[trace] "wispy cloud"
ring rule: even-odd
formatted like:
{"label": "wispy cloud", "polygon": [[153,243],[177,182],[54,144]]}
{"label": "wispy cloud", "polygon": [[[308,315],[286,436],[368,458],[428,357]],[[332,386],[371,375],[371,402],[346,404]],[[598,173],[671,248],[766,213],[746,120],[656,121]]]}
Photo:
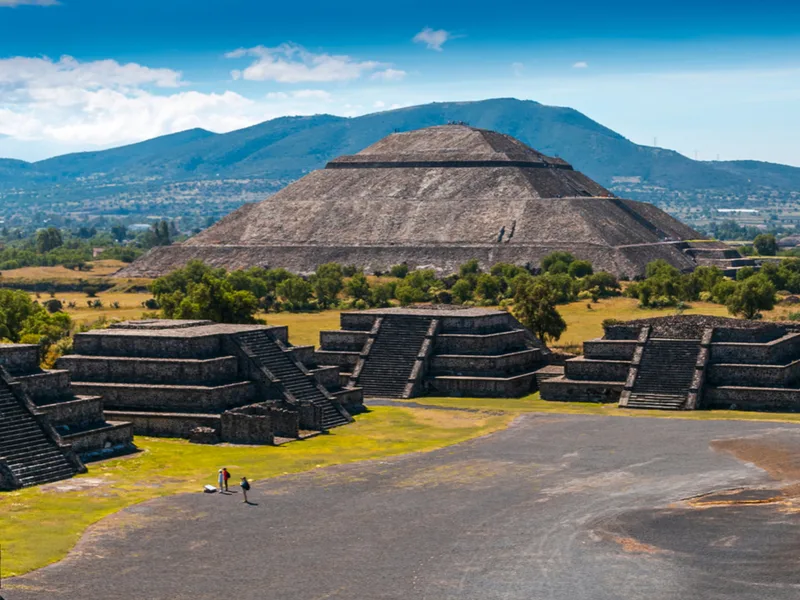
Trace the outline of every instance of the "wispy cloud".
{"label": "wispy cloud", "polygon": [[315,54],[296,44],[285,43],[273,48],[261,46],[239,49],[225,54],[227,58],[233,59],[251,57],[256,60],[243,70],[235,70],[231,72],[232,78],[258,81],[274,81],[282,83],[319,82],[349,81],[360,78],[363,74],[371,72],[386,65],[377,61],[361,61],[345,55]]}
{"label": "wispy cloud", "polygon": [[585,69],[589,67],[589,66],[588,62],[584,61],[578,61],[572,65],[572,68],[579,69]]}
{"label": "wispy cloud", "polygon": [[57,0],[0,0],[0,8],[7,7],[14,7],[26,5],[31,6],[54,6],[60,4]]}
{"label": "wispy cloud", "polygon": [[523,63],[519,62],[514,62],[511,66],[512,72],[515,77],[521,77],[524,73],[525,68]]}
{"label": "wispy cloud", "polygon": [[289,99],[310,100],[320,100],[327,101],[331,99],[332,95],[328,92],[324,90],[307,89],[305,90],[297,90],[289,92],[280,91],[267,93],[265,98],[272,100],[285,100]]}
{"label": "wispy cloud", "polygon": [[450,32],[442,29],[436,30],[426,26],[423,30],[416,34],[412,40],[415,43],[425,44],[427,48],[436,51],[442,51],[442,45],[454,37]]}
{"label": "wispy cloud", "polygon": [[405,71],[396,69],[389,68],[384,70],[373,73],[371,77],[369,77],[373,80],[392,81],[399,81],[405,78],[407,73]]}

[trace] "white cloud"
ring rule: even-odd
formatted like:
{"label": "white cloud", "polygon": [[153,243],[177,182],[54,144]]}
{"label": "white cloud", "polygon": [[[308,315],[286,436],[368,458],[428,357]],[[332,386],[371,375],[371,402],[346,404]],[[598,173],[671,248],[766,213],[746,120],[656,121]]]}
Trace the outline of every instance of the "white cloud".
{"label": "white cloud", "polygon": [[524,73],[524,64],[520,62],[514,62],[511,66],[513,74],[516,77],[521,77]]}
{"label": "white cloud", "polygon": [[584,61],[580,61],[575,63],[572,65],[572,68],[579,69],[585,69],[589,67],[588,62]]}
{"label": "white cloud", "polygon": [[319,103],[329,101],[330,94],[322,90],[299,90],[257,102],[230,91],[207,93],[185,90],[180,72],[168,69],[155,69],[133,63],[121,64],[111,60],[81,62],[67,56],[59,59],[17,57],[0,60],[0,136],[20,142],[41,142],[46,145],[88,148],[123,144],[195,127],[202,127],[217,131],[229,131],[279,116],[294,114],[311,114],[319,112]]}
{"label": "white cloud", "polygon": [[442,51],[442,47],[444,43],[453,38],[451,33],[443,29],[435,30],[429,27],[425,27],[423,30],[416,34],[412,40],[413,42],[425,44],[428,49],[438,51]]}
{"label": "white cloud", "polygon": [[0,8],[5,7],[14,7],[26,5],[35,6],[54,6],[60,3],[56,0],[0,0]]}
{"label": "white cloud", "polygon": [[371,77],[372,80],[393,81],[399,81],[404,79],[407,73],[405,71],[389,68],[384,70],[373,73]]}
{"label": "white cloud", "polygon": [[385,108],[386,105],[384,101],[378,100],[373,103],[373,107],[377,109],[381,109]]}
{"label": "white cloud", "polygon": [[267,93],[265,98],[272,100],[280,100],[297,99],[306,100],[310,99],[327,101],[331,100],[332,96],[329,92],[322,90],[304,89],[306,90],[297,90],[289,92],[284,92],[280,91]]}
{"label": "white cloud", "polygon": [[348,81],[360,78],[364,74],[373,71],[385,65],[376,61],[360,61],[345,55],[315,54],[296,44],[285,43],[273,48],[261,46],[239,49],[225,54],[227,58],[233,59],[249,57],[257,59],[243,70],[234,70],[230,73],[234,79],[243,79],[257,81],[269,80],[284,83]]}

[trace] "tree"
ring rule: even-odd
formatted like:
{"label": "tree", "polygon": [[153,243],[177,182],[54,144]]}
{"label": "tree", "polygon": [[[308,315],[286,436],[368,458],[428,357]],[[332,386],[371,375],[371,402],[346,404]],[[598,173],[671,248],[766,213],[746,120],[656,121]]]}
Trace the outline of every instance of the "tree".
{"label": "tree", "polygon": [[541,264],[541,268],[543,272],[562,273],[566,273],[570,265],[576,258],[570,253],[562,251],[557,251],[543,257]]}
{"label": "tree", "polygon": [[500,290],[500,284],[499,279],[485,272],[478,277],[475,290],[478,295],[484,300],[488,302],[495,303]]}
{"label": "tree", "polygon": [[42,306],[32,300],[26,292],[20,290],[0,289],[0,338],[16,343],[24,340],[33,343],[39,343],[46,346],[68,335],[71,327],[71,321],[69,316],[62,312],[51,314]]}
{"label": "tree", "polygon": [[299,311],[309,307],[309,302],[313,294],[313,290],[310,283],[299,276],[294,275],[280,283],[277,287],[277,294],[285,301],[287,308],[291,311]]}
{"label": "tree", "polygon": [[464,279],[459,279],[453,286],[451,289],[451,293],[456,302],[461,304],[472,299],[473,290],[468,280]]}
{"label": "tree", "polygon": [[350,279],[345,287],[345,292],[355,300],[361,300],[368,301],[370,296],[370,290],[368,281],[363,272],[356,272]]}
{"label": "tree", "polygon": [[404,262],[397,265],[392,266],[389,274],[393,277],[401,279],[405,278],[409,271],[409,267],[407,263]]}
{"label": "tree", "polygon": [[556,309],[556,302],[553,292],[550,287],[541,281],[532,280],[518,287],[514,300],[514,313],[521,323],[528,328],[540,339],[545,343],[558,340],[567,328],[566,323]]}
{"label": "tree", "polygon": [[778,249],[777,241],[774,234],[759,234],[753,239],[753,244],[759,255],[766,256],[776,256]]}
{"label": "tree", "polygon": [[471,259],[459,266],[459,274],[461,277],[465,277],[469,275],[476,275],[480,273],[480,267],[478,259]]}
{"label": "tree", "polygon": [[591,262],[584,260],[576,260],[569,264],[568,273],[572,278],[582,278],[592,274],[593,270]]}
{"label": "tree", "polygon": [[310,278],[310,282],[319,307],[323,309],[327,308],[336,304],[338,294],[343,290],[343,274],[341,266],[336,263],[327,263],[319,267],[314,275]]}
{"label": "tree", "polygon": [[112,226],[111,231],[112,235],[117,242],[122,243],[128,236],[128,230],[126,226],[120,223],[119,223]]}
{"label": "tree", "polygon": [[63,239],[60,231],[54,227],[48,227],[47,229],[39,230],[36,237],[36,248],[39,253],[43,254],[62,246],[63,244]]}
{"label": "tree", "polygon": [[747,319],[754,319],[759,317],[762,310],[769,310],[773,308],[775,303],[775,286],[763,276],[757,275],[737,283],[736,287],[726,300],[726,305],[730,314],[741,315]]}

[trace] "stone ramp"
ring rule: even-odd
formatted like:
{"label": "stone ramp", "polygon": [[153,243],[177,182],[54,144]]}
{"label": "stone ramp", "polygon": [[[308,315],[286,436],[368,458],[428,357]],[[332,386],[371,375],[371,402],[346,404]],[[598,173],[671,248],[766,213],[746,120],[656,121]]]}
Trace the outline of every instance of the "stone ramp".
{"label": "stone ramp", "polygon": [[285,350],[274,336],[267,329],[243,332],[236,334],[235,338],[238,342],[247,347],[266,369],[279,379],[285,389],[296,399],[302,402],[309,402],[320,408],[322,412],[322,419],[321,424],[323,429],[329,429],[350,422],[343,410],[336,406],[331,398],[300,363],[291,354]]}
{"label": "stone ramp", "polygon": [[701,348],[701,340],[657,339],[650,338],[645,345],[634,384],[627,402],[627,408],[643,408],[669,410],[679,410],[685,408],[694,377],[698,358]]}
{"label": "stone ramp", "polygon": [[410,315],[386,315],[381,323],[357,380],[359,386],[363,388],[365,396],[376,397],[399,398],[407,397],[406,388],[413,371],[417,358],[433,320],[432,318]]}
{"label": "stone ramp", "polygon": [[[0,373],[0,465],[5,465],[16,480],[16,485],[26,487],[66,479],[76,474],[77,468],[67,457],[57,442],[9,385],[2,373]],[[0,473],[0,489],[2,489],[2,473]]]}

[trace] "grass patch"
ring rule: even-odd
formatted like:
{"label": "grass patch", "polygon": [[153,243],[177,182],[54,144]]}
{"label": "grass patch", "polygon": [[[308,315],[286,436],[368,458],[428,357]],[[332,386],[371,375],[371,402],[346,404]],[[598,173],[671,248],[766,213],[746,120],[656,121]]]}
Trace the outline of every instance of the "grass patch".
{"label": "grass patch", "polygon": [[[97,293],[95,298],[89,298],[84,292],[60,292],[55,294],[55,298],[61,301],[64,307],[64,312],[70,315],[74,322],[79,324],[94,321],[104,316],[108,319],[129,320],[139,319],[146,310],[141,304],[153,296],[148,292],[123,292],[111,290]],[[33,292],[30,296],[40,302],[46,302],[51,296],[46,293],[39,293],[38,299]],[[103,308],[90,308],[86,302],[98,299],[102,302]],[[75,308],[68,308],[70,301],[76,304]],[[115,302],[119,304],[119,308],[111,308]]]}
{"label": "grass patch", "polygon": [[39,568],[63,558],[79,539],[88,526],[125,507],[154,498],[185,492],[199,492],[204,484],[216,485],[216,473],[220,467],[227,466],[235,478],[245,475],[255,481],[263,479],[332,465],[434,449],[460,442],[501,429],[509,423],[513,415],[377,407],[358,417],[355,423],[334,430],[329,434],[279,447],[227,446],[209,446],[195,445],[182,440],[138,437],[135,442],[144,451],[133,456],[109,460],[89,465],[89,473],[58,484],[0,494],[0,542],[3,548],[3,575],[7,577],[21,574]]}
{"label": "grass patch", "polygon": [[328,310],[315,313],[290,313],[286,312],[278,313],[261,314],[258,318],[265,318],[269,325],[289,326],[289,341],[295,345],[310,345],[319,346],[319,332],[323,330],[340,330],[340,318],[341,310]]}
{"label": "grass patch", "polygon": [[800,413],[778,413],[719,410],[671,411],[632,409],[620,409],[616,403],[601,404],[597,403],[563,402],[542,400],[538,392],[521,398],[465,398],[443,397],[421,397],[406,401],[443,408],[457,408],[489,412],[497,412],[513,414],[531,413],[576,414],[625,417],[650,417],[697,420],[733,420],[800,423]]}

